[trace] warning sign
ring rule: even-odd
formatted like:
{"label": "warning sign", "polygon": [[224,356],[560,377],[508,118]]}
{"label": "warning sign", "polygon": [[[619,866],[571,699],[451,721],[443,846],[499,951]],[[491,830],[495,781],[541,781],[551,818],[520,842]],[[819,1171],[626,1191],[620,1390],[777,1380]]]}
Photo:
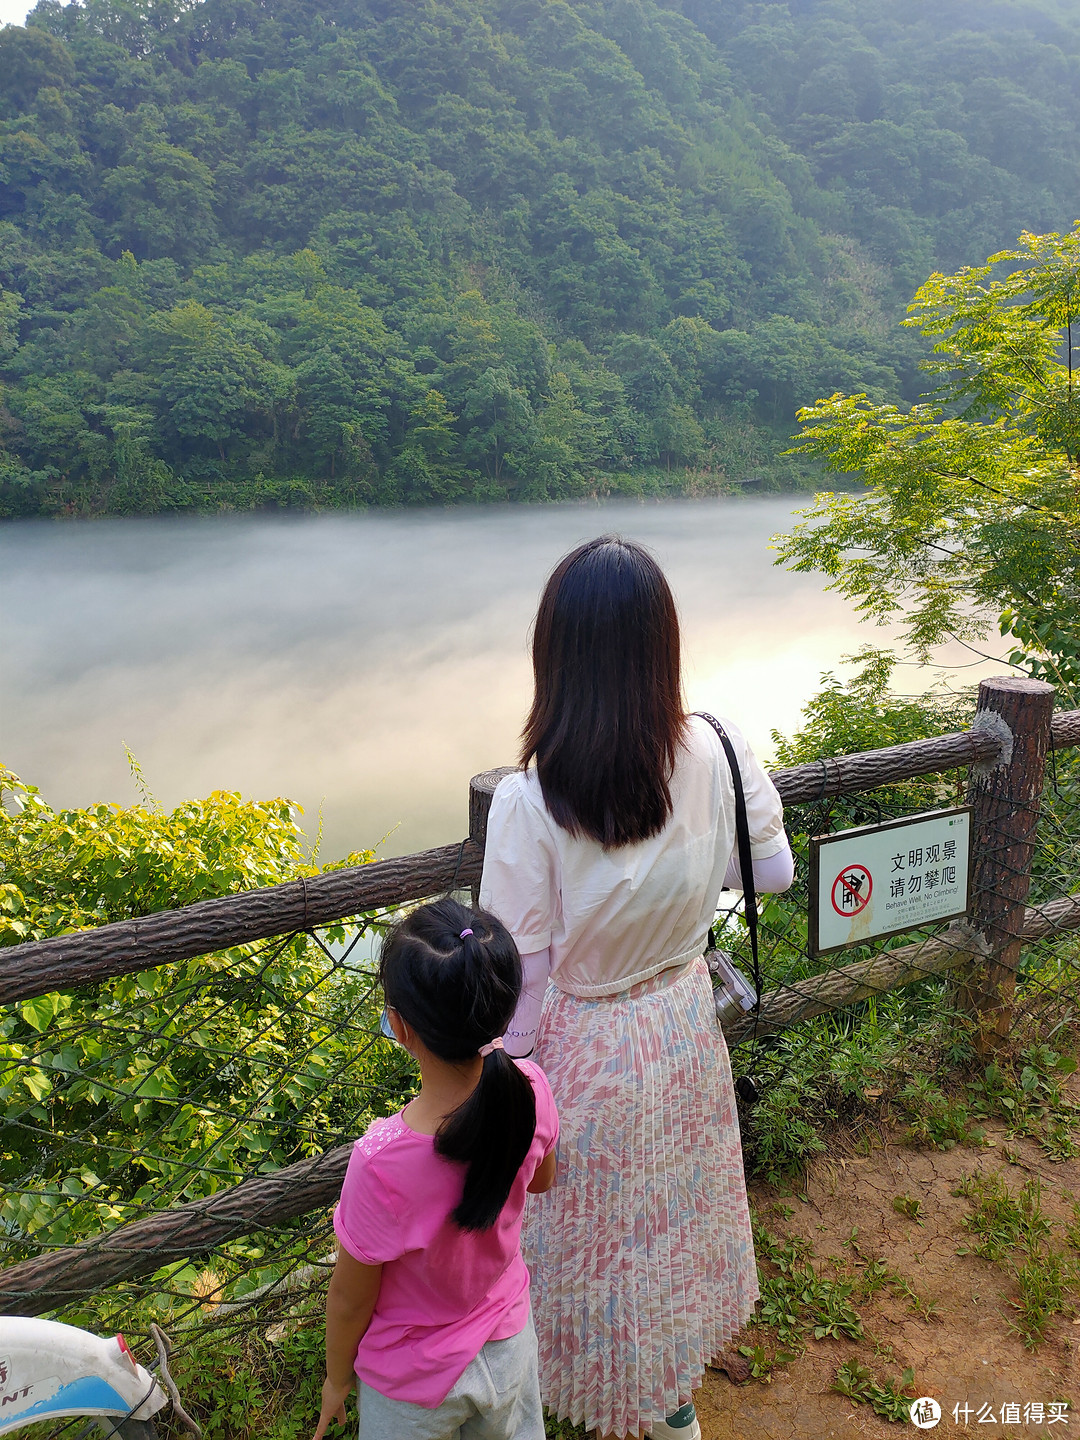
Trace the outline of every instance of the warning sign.
{"label": "warning sign", "polygon": [[964,915],[968,907],[970,807],[959,807],[817,837],[811,841],[810,948],[812,954],[826,953]]}
{"label": "warning sign", "polygon": [[833,884],[831,899],[833,908],[837,914],[844,916],[857,915],[866,907],[872,897],[873,881],[870,872],[861,864],[847,866],[836,878]]}

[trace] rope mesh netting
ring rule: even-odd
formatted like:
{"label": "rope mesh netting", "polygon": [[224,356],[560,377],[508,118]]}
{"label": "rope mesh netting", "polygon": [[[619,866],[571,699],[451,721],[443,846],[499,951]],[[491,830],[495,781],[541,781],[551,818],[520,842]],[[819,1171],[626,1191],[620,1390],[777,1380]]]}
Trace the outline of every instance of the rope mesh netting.
{"label": "rope mesh netting", "polygon": [[[370,947],[383,922],[369,919],[347,928],[338,924],[20,1004],[4,1050],[3,1263],[7,1265],[113,1231],[126,1223],[176,1207],[319,1154],[362,1132],[373,1118],[397,1109],[412,1080],[408,1056],[378,1033],[382,1002]],[[175,1323],[194,1313],[238,1316],[245,1292],[282,1283],[298,1264],[311,1264],[332,1249],[325,1209],[259,1232],[256,1208],[250,1234],[219,1247],[207,1259],[175,1261],[142,1280],[121,1284],[86,1304],[49,1306],[59,1319],[91,1314],[98,1329],[130,1321],[133,1301],[153,1295],[158,1311]]]}

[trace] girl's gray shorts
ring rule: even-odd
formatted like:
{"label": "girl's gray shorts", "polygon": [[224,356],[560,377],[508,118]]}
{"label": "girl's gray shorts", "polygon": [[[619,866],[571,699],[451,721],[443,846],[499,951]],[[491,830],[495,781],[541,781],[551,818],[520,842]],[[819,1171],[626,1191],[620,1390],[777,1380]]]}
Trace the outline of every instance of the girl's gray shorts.
{"label": "girl's gray shorts", "polygon": [[358,1382],[359,1440],[544,1440],[544,1427],[538,1381],[536,1336],[531,1317],[518,1336],[488,1342],[459,1378],[443,1402],[434,1409],[388,1398],[364,1383]]}

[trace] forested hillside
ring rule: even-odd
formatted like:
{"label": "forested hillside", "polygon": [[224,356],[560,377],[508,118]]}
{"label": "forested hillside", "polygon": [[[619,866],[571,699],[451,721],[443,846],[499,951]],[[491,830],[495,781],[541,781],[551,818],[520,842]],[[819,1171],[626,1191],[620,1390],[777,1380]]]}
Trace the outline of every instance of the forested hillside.
{"label": "forested hillside", "polygon": [[0,513],[7,515],[300,503],[538,498],[590,492],[634,473],[702,466],[746,472],[790,426],[796,406],[837,390],[915,398],[917,339],[894,324],[911,292],[930,270],[978,262],[1026,229],[1066,229],[1080,211],[1080,21],[1049,1],[795,0],[769,6],[732,0],[320,0],[40,2],[26,26],[0,30]]}

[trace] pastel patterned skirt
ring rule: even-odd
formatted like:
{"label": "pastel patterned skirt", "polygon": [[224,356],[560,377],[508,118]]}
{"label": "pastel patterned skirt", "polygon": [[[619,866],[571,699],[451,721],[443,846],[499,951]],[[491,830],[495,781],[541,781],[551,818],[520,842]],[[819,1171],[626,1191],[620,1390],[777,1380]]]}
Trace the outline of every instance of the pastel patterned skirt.
{"label": "pastel patterned skirt", "polygon": [[711,985],[705,961],[698,959],[613,997],[585,1001],[548,987],[534,1058],[550,1077],[560,1118],[556,1179],[548,1193],[529,1197],[522,1245],[532,1278],[532,1306],[538,1334],[542,1399],[553,1414],[612,1435],[636,1434],[688,1402],[706,1367],[752,1314],[758,1288],[729,1055],[716,1023]]}

